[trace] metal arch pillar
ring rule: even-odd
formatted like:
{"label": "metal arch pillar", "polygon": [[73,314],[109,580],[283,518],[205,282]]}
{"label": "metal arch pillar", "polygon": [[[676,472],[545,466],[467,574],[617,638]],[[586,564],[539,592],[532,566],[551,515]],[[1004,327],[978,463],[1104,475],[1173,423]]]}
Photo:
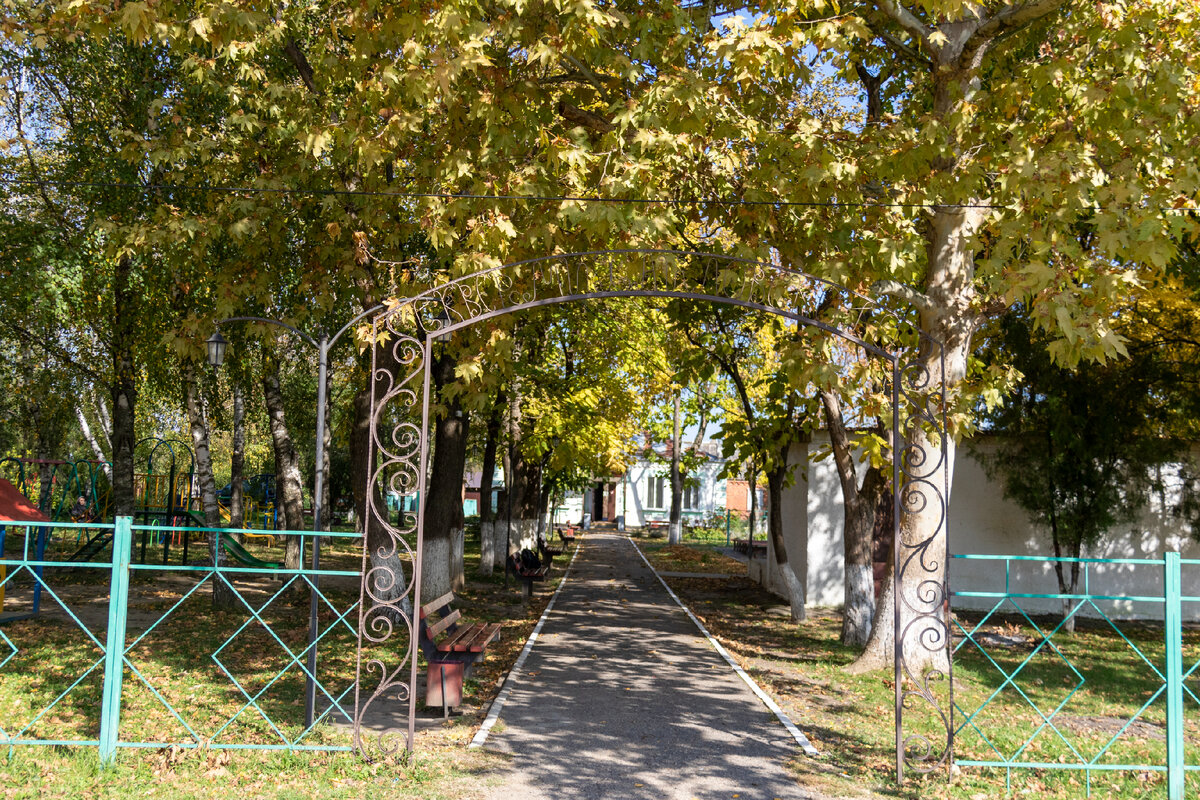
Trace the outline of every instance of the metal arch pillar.
{"label": "metal arch pillar", "polygon": [[[932,678],[951,675],[948,596],[948,466],[944,348],[940,342],[917,330],[918,337],[940,363],[934,392],[932,375],[919,356],[907,361],[844,329],[781,307],[768,290],[756,297],[754,285],[747,296],[688,291],[681,286],[655,287],[660,272],[645,270],[629,285],[597,289],[569,271],[545,286],[523,287],[502,284],[492,305],[474,283],[503,271],[535,264],[538,269],[588,257],[643,255],[713,259],[809,282],[824,291],[840,291],[850,302],[863,301],[870,310],[893,314],[870,298],[806,273],[748,259],[660,250],[621,250],[547,256],[484,270],[435,287],[384,309],[372,320],[371,420],[358,643],[353,731],[355,749],[369,759],[400,751],[387,737],[402,734],[408,751],[414,747],[417,667],[417,633],[424,534],[424,503],[427,468],[431,347],[433,339],[499,316],[551,305],[610,298],[650,297],[725,304],[770,313],[841,338],[890,363],[892,376],[893,580],[896,776],[902,781],[906,768],[927,773],[952,762],[953,722],[928,686]],[[381,732],[372,744],[362,725],[371,704],[389,695],[408,704],[408,729]],[[391,543],[378,550],[382,560],[407,554],[413,567],[400,595],[395,592],[400,576],[382,567],[372,567],[369,543],[371,525],[381,526]],[[945,728],[944,745],[923,735],[905,736],[904,715],[912,700],[922,701]],[[932,502],[940,515],[936,529],[921,542],[904,543],[902,521],[906,511],[918,513]],[[375,487],[382,483],[417,502],[415,515],[402,510],[395,526],[385,509],[375,508]],[[409,636],[401,659],[393,666],[363,649],[389,641],[398,626]],[[923,663],[910,668],[907,644],[914,642],[931,652],[944,651],[946,672]],[[382,436],[383,412],[395,401],[408,408],[409,416]],[[916,605],[901,590],[918,570],[943,577],[940,582],[922,581]],[[930,472],[926,443],[938,439],[938,455]],[[380,362],[381,347],[389,351],[387,362],[408,372],[388,372],[389,364]],[[364,691],[364,672],[377,675],[374,688]],[[409,420],[414,419],[420,391],[420,429]],[[942,550],[931,559],[929,549],[941,538]],[[922,751],[910,757],[906,749],[913,743]],[[616,276],[610,263],[606,276],[611,284]],[[604,270],[582,276],[605,278]],[[905,431],[922,434],[910,442]],[[941,485],[930,479],[941,472]],[[415,536],[415,549],[406,538]]]}

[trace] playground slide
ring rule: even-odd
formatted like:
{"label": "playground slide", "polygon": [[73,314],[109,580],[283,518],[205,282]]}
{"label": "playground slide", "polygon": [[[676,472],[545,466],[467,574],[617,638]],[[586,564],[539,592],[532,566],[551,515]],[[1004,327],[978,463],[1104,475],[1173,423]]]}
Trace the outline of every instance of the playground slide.
{"label": "playground slide", "polygon": [[231,537],[223,536],[220,540],[220,544],[227,554],[244,565],[264,569],[281,569],[284,565],[280,562],[271,562],[258,559],[247,551]]}

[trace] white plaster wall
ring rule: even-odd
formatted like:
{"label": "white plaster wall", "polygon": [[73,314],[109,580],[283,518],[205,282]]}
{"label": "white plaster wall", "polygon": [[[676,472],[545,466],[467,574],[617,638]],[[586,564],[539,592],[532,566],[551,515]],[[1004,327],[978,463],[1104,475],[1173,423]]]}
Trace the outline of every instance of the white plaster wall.
{"label": "white plaster wall", "polygon": [[[841,490],[835,467],[830,459],[815,461],[810,457],[808,467],[808,491],[807,504],[809,551],[808,578],[808,605],[813,606],[842,606],[844,599],[844,524]],[[819,441],[812,446],[811,454]]]}
{"label": "white plaster wall", "polygon": [[[622,487],[618,485],[618,514],[625,513],[627,526],[640,527],[645,523],[647,508],[645,504],[647,481],[650,476],[664,476],[663,506],[649,509],[655,518],[665,519],[670,510],[671,490],[667,476],[669,465],[639,459],[630,468],[626,476],[624,512],[620,511]],[[725,481],[717,478],[723,463],[710,461],[701,465],[690,477],[699,483],[699,507],[692,509],[685,509],[684,520],[710,514],[725,504]]]}
{"label": "white plaster wall", "polygon": [[[966,447],[958,450],[950,512],[950,549],[953,554],[995,554],[1021,556],[1051,556],[1053,551],[1049,532],[1035,527],[1024,510],[1003,497],[1002,486],[989,480],[984,469]],[[1137,520],[1107,535],[1097,546],[1081,555],[1096,558],[1161,559],[1167,551],[1179,551],[1184,559],[1200,559],[1200,546],[1192,539],[1190,527],[1170,512],[1177,492],[1170,490],[1164,496],[1154,497]],[[950,582],[953,591],[1005,592],[1024,594],[1052,594],[1058,591],[1053,565],[1044,561],[1009,562],[984,560],[953,558],[950,562]],[[1092,565],[1086,567],[1090,593],[1121,596],[1162,596],[1163,568],[1159,565]],[[1103,614],[1124,617],[1162,619],[1162,603],[1127,601],[1100,601],[1078,613],[1093,617]],[[1017,601],[1029,613],[1060,613],[1061,601],[1043,598],[1023,598]],[[1200,565],[1183,565],[1183,594],[1200,597]],[[955,608],[986,610],[996,605],[993,598],[955,597]],[[1184,603],[1185,618],[1200,619],[1200,603]],[[984,440],[978,447],[995,447]],[[1016,611],[1010,604],[1002,610]]]}

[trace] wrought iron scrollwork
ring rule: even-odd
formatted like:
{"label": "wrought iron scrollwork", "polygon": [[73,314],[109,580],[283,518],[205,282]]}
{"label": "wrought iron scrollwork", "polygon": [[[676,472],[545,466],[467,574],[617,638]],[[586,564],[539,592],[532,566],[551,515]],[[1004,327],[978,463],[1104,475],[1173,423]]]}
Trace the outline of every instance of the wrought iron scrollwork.
{"label": "wrought iron scrollwork", "polygon": [[[937,578],[945,567],[946,487],[937,483],[947,464],[944,392],[934,392],[943,374],[919,359],[900,368],[897,356],[862,338],[854,329],[873,314],[901,318],[871,298],[834,283],[782,265],[722,255],[655,249],[634,249],[544,256],[472,273],[387,305],[371,323],[372,360],[370,485],[402,497],[400,516],[393,519],[384,502],[384,491],[368,490],[359,627],[358,677],[354,725],[354,747],[369,757],[392,754],[413,744],[416,694],[416,610],[419,606],[423,515],[419,505],[427,472],[429,405],[428,355],[432,338],[501,314],[568,301],[616,297],[647,297],[728,303],[781,316],[838,336],[893,366],[894,441],[906,443],[895,452],[899,503],[907,513],[896,515],[896,559],[898,582],[910,581],[916,570],[929,577],[915,580],[916,591],[896,594],[896,615],[900,656],[896,663],[898,709],[922,707],[942,721],[948,734],[945,746],[922,733],[903,735],[902,719],[897,720],[897,761],[925,772],[945,763],[950,754],[951,727],[931,683],[949,674],[946,584]],[[384,698],[408,704],[408,736],[401,741],[399,729],[369,736],[363,723],[369,709]],[[937,523],[915,538],[901,536],[900,518],[928,520],[932,513]],[[804,310],[819,306],[838,308],[841,326]],[[914,655],[946,653],[946,664]],[[396,565],[405,561],[413,566],[405,577]],[[922,351],[941,348],[936,342],[924,341]],[[399,633],[406,637],[399,647],[390,644]]]}
{"label": "wrought iron scrollwork", "polygon": [[[915,361],[898,366],[895,373],[899,448],[895,466],[899,482],[895,540],[894,624],[896,641],[895,688],[897,699],[897,778],[902,778],[906,767],[920,773],[929,773],[947,764],[952,755],[953,724],[946,710],[952,707],[950,701],[939,699],[938,684],[945,680],[944,695],[952,691],[951,676],[948,588],[945,571],[948,560],[948,441],[945,421],[944,352],[940,344],[926,338]],[[910,732],[914,714],[923,723],[921,732]],[[904,712],[909,712],[909,728],[905,727]]]}

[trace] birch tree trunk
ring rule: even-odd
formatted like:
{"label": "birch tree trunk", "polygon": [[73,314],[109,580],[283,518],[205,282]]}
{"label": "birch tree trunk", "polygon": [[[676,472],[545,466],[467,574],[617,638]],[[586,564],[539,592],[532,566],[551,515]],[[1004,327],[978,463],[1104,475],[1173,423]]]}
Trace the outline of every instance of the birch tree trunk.
{"label": "birch tree trunk", "polygon": [[244,497],[245,432],[245,402],[244,391],[240,382],[235,381],[232,390],[233,420],[231,462],[230,528],[243,528],[245,520]]}
{"label": "birch tree trunk", "polygon": [[75,416],[80,426],[81,433],[88,444],[105,475],[111,479],[111,469],[102,447],[92,430],[80,401],[74,405]]}
{"label": "birch tree trunk", "polygon": [[[288,531],[304,531],[302,491],[303,484],[295,447],[286,420],[283,397],[280,385],[278,360],[270,356],[264,366],[262,381],[276,463],[276,509],[282,508],[285,526]],[[285,569],[297,570],[301,568],[303,552],[302,538],[297,535],[288,535],[285,540]]]}
{"label": "birch tree trunk", "polygon": [[113,286],[114,310],[111,349],[113,366],[111,438],[112,468],[112,508],[115,516],[132,516],[135,510],[135,492],[134,485],[135,413],[137,398],[134,349],[135,335],[135,322],[131,299],[132,289],[130,285],[132,265],[128,256],[118,259],[114,272]]}
{"label": "birch tree trunk", "polygon": [[[190,361],[184,363],[184,387],[185,401],[195,462],[196,477],[199,483],[200,497],[206,527],[213,529],[220,528],[220,513],[216,495],[216,487],[209,444],[209,432],[204,404],[196,376],[194,363]],[[226,609],[235,608],[238,604],[236,596],[230,585],[218,576],[213,576],[213,608]],[[215,566],[222,562],[218,546],[218,536],[214,533],[209,533],[209,563]]]}

